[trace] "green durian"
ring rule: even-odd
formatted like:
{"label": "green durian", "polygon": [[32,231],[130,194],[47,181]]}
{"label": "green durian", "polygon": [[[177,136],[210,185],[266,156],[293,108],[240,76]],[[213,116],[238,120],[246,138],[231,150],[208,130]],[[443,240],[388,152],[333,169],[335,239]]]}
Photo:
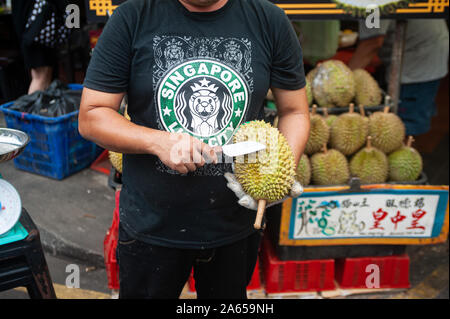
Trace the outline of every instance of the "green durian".
{"label": "green durian", "polygon": [[331,128],[334,122],[337,118],[337,116],[333,114],[329,114],[327,108],[323,108],[324,118],[326,122],[330,129],[331,131]]}
{"label": "green durian", "polygon": [[389,107],[385,107],[384,112],[374,112],[369,118],[369,134],[372,138],[372,145],[387,154],[388,154],[400,148],[403,144],[406,132],[405,126],[401,119],[395,113],[389,113]]}
{"label": "green durian", "polygon": [[296,177],[299,182],[300,182],[302,186],[306,186],[310,184],[311,180],[311,164],[309,159],[307,155],[303,154],[301,158],[297,167],[296,173]]}
{"label": "green durian", "polygon": [[314,100],[322,107],[347,107],[353,99],[355,95],[355,83],[353,73],[343,62],[336,60],[330,60],[320,64],[316,74],[312,83],[312,88]]}
{"label": "green durian", "polygon": [[312,111],[310,119],[310,135],[306,145],[305,152],[307,155],[311,155],[321,150],[324,144],[328,143],[330,135],[330,129],[325,120],[321,115],[317,114],[317,106],[313,105]]}
{"label": "green durian", "polygon": [[371,0],[334,0],[336,3],[338,8],[343,9],[346,13],[350,14],[355,17],[365,17],[374,11],[366,9],[371,6],[376,5],[379,9],[382,14],[391,14],[395,13],[398,8],[407,8],[409,3],[413,2],[413,0],[379,0],[375,1]]}
{"label": "green durian", "polygon": [[372,146],[371,141],[370,135],[367,139],[367,146],[354,155],[350,162],[350,171],[353,177],[358,177],[361,181],[361,182],[366,184],[383,183],[387,181],[389,170],[389,166],[387,156],[383,152],[376,148]]}
{"label": "green durian", "polygon": [[313,101],[313,96],[311,86],[309,81],[307,79],[306,81],[306,85],[305,87],[308,104],[308,106],[312,105]]}
{"label": "green durian", "polygon": [[342,153],[338,151],[333,149],[328,150],[324,144],[323,151],[315,154],[311,158],[312,178],[313,184],[318,185],[337,185],[346,184],[348,181],[350,176],[348,164],[346,157]]}
{"label": "green durian", "polygon": [[266,145],[266,149],[249,155],[236,157],[234,164],[234,172],[237,179],[242,186],[245,192],[257,200],[264,200],[270,202],[276,201],[282,199],[287,196],[292,186],[296,172],[296,168],[292,151],[285,137],[275,128],[263,121],[252,121],[242,125],[234,136],[234,143],[249,141],[255,141]]}
{"label": "green durian", "polygon": [[371,106],[377,106],[381,104],[382,100],[382,93],[380,88],[376,80],[372,77],[370,73],[363,69],[357,69],[353,71],[355,81],[355,101],[358,105]]}
{"label": "green durian", "polygon": [[368,122],[358,113],[354,113],[354,105],[350,103],[350,112],[339,115],[332,125],[331,130],[330,143],[331,147],[338,150],[345,155],[351,155],[358,151],[362,147],[364,146],[368,135]]}
{"label": "green durian", "polygon": [[403,146],[399,149],[391,153],[388,158],[389,162],[389,177],[390,181],[401,182],[409,182],[416,181],[419,177],[422,171],[423,167],[423,162],[422,158],[420,154],[417,150],[412,147],[413,138],[414,137],[410,136],[406,145]]}

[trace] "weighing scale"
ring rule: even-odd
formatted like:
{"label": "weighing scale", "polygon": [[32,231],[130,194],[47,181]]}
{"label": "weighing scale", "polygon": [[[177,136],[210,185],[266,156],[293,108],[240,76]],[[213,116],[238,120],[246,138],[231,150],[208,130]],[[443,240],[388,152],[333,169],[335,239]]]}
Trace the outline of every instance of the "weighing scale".
{"label": "weighing scale", "polygon": [[[28,233],[19,221],[22,210],[22,206],[20,197],[17,191],[12,185],[2,178],[0,173],[0,246],[21,240],[27,237]],[[12,129],[0,128],[0,163],[1,163],[11,160],[20,155],[30,141],[29,136],[24,132]]]}

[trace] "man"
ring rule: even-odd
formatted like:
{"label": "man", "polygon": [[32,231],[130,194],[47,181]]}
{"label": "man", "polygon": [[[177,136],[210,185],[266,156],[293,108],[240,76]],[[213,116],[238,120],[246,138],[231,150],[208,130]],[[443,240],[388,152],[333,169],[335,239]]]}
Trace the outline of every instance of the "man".
{"label": "man", "polygon": [[[431,119],[436,113],[435,97],[438,91],[440,80],[445,77],[448,71],[449,41],[448,29],[445,20],[423,19],[408,20],[401,78],[401,88],[398,114],[405,123],[407,135],[420,135],[430,131]],[[360,22],[360,41],[354,54],[349,63],[350,69],[364,68],[372,61],[373,57],[379,53],[381,59],[389,69],[392,45],[394,40],[395,21],[389,20],[381,20],[380,28],[368,29],[364,24]]]}
{"label": "man", "polygon": [[[279,109],[279,128],[291,145],[297,162],[303,152],[309,133],[309,115],[304,87],[305,83],[300,45],[287,17],[282,10],[265,0],[129,0],[117,9],[106,26],[94,52],[86,77],[79,118],[79,128],[82,135],[111,150],[125,153],[123,165],[123,185],[120,201],[120,219],[118,253],[121,298],[178,298],[193,266],[198,298],[246,298],[246,286],[250,280],[256,261],[261,234],[253,228],[255,213],[240,206],[223,175],[231,171],[231,165],[221,162],[218,153],[220,146],[230,142],[239,124],[263,117],[263,101],[270,86],[273,90]],[[126,91],[128,95],[130,123],[116,112]]]}

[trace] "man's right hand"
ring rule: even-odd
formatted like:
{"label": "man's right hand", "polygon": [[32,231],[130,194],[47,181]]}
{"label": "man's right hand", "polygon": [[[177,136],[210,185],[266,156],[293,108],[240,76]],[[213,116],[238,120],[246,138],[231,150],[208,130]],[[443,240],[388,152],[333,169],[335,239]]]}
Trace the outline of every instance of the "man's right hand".
{"label": "man's right hand", "polygon": [[161,132],[161,137],[158,143],[158,147],[156,154],[163,163],[170,168],[182,174],[195,171],[197,168],[202,167],[207,163],[217,163],[218,159],[216,153],[221,151],[219,149],[215,149],[186,133],[179,133]]}

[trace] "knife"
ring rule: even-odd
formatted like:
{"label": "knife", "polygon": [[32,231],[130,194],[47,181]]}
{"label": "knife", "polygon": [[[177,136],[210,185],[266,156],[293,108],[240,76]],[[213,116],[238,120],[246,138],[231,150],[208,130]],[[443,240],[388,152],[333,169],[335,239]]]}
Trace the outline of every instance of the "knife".
{"label": "knife", "polygon": [[224,154],[229,157],[235,157],[249,154],[260,151],[266,149],[266,145],[262,144],[258,142],[250,141],[244,141],[246,142],[242,142],[233,144],[229,144],[222,146],[223,154]]}

